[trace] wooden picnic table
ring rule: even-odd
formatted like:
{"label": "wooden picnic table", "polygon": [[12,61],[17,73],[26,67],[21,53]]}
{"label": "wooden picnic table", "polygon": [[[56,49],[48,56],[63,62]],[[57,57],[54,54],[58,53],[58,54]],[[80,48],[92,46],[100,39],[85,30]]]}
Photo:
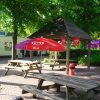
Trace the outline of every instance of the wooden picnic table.
{"label": "wooden picnic table", "polygon": [[[38,85],[37,86],[29,85],[25,85],[20,87],[24,90],[22,92],[24,93],[25,91],[35,94],[33,95],[37,95],[37,93],[40,97],[45,98],[42,96],[46,96],[50,98],[50,100],[70,100],[69,96],[70,97],[69,93],[70,94],[72,94],[76,97],[77,95],[78,100],[95,100],[92,98],[96,96],[93,95],[95,95],[95,91],[99,86],[100,88],[100,82],[93,80],[81,78],[69,76],[68,75],[64,75],[56,73],[45,73],[41,74],[34,74],[34,77],[39,79]],[[40,91],[45,89],[48,90],[52,88],[56,88],[58,93],[59,91],[60,93],[60,88],[61,86],[65,86],[66,88],[66,98],[59,98],[58,96],[54,96],[53,94],[53,96],[44,91],[44,92],[42,91]],[[50,81],[55,83],[53,85],[49,85],[45,86],[43,84],[44,81]],[[78,89],[84,92],[82,95],[78,94],[73,90]],[[89,94],[91,94],[90,98],[89,96],[88,98]]]}
{"label": "wooden picnic table", "polygon": [[[66,59],[54,59],[54,61],[60,63],[58,64],[66,63]],[[77,63],[77,61],[75,60],[71,60],[70,58],[69,63]]]}
{"label": "wooden picnic table", "polygon": [[30,70],[35,70],[36,68],[39,72],[40,73],[41,73],[41,69],[40,66],[37,65],[41,63],[38,61],[34,61],[20,60],[9,60],[8,63],[8,65],[4,67],[7,69],[7,70],[5,74],[6,76],[8,72],[10,69],[18,69],[22,70],[23,73],[24,71],[24,76],[25,78]]}
{"label": "wooden picnic table", "polygon": [[[51,66],[49,67],[52,67],[52,71],[56,65],[57,67],[58,65],[59,69],[62,64],[66,64],[66,59],[51,59],[54,60],[54,63],[46,63]],[[77,61],[75,60],[69,60],[69,63],[77,63]]]}

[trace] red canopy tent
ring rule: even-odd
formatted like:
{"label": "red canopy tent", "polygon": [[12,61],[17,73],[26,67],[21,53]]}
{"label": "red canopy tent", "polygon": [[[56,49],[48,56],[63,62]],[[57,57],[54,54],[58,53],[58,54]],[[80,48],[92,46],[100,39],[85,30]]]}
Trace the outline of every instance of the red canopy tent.
{"label": "red canopy tent", "polygon": [[37,51],[47,51],[45,50],[52,51],[57,51],[61,52],[65,51],[65,47],[61,44],[55,41],[50,39],[44,38],[40,37],[42,38],[35,38],[24,41],[16,45],[16,49],[25,50],[27,50],[34,51],[32,50]]}

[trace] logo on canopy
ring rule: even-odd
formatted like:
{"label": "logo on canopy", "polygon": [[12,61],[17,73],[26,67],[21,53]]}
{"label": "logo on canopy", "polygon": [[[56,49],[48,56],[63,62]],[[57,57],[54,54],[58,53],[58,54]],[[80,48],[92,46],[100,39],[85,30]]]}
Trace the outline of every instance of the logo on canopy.
{"label": "logo on canopy", "polygon": [[43,42],[37,42],[35,41],[31,43],[34,45],[43,45],[45,43]]}

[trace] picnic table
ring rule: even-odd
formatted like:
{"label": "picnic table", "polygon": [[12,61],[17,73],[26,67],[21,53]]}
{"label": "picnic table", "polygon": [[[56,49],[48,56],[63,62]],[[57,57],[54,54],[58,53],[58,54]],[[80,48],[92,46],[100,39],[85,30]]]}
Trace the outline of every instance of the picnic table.
{"label": "picnic table", "polygon": [[[45,63],[51,66],[49,67],[53,67],[52,68],[53,71],[54,67],[58,66],[60,69],[60,67],[62,64],[66,64],[66,59],[53,59],[54,63]],[[69,63],[77,63],[77,61],[75,60],[69,60]]]}
{"label": "picnic table", "polygon": [[[64,75],[56,73],[45,73],[41,74],[34,74],[34,77],[39,79],[38,85],[25,85],[20,87],[23,89],[22,92],[23,93],[29,92],[36,96],[43,98],[43,100],[45,100],[46,97],[50,97],[49,98],[48,100],[70,100],[70,94],[72,95],[79,100],[94,100],[93,97],[95,97],[95,90],[100,87],[100,82],[98,82],[94,80],[87,79],[75,77],[70,76],[66,75]],[[59,97],[58,96],[49,94],[48,91],[44,91],[45,89],[48,90],[54,88],[56,88],[57,93],[61,92],[60,91],[60,87],[62,86],[65,86],[66,90],[66,96],[65,98]],[[45,86],[43,85],[44,81],[50,81],[55,83],[51,85],[47,85]],[[78,89],[82,91],[84,93],[80,95],[81,94],[79,94],[74,90]],[[100,91],[99,92],[100,94]]]}
{"label": "picnic table", "polygon": [[5,72],[5,75],[7,75],[9,70],[12,69],[17,69],[22,70],[23,73],[24,71],[24,76],[25,78],[30,70],[35,70],[36,68],[39,72],[40,74],[41,72],[41,67],[37,65],[41,63],[38,61],[34,61],[20,60],[9,60],[8,63],[8,65],[4,67],[8,70]]}
{"label": "picnic table", "polygon": [[[66,59],[54,59],[54,61],[59,63],[61,66],[62,63],[66,63]],[[71,60],[70,58],[69,63],[77,63],[77,61],[75,60]]]}

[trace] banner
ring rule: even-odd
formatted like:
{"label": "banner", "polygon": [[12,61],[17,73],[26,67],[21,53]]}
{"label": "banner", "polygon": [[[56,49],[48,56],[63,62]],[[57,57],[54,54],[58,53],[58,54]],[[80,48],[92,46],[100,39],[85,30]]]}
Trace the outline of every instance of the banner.
{"label": "banner", "polygon": [[80,41],[80,37],[76,37],[74,38],[73,39],[73,45],[75,46],[79,46]]}
{"label": "banner", "polygon": [[66,46],[66,38],[65,37],[61,37],[61,41],[62,45]]}

